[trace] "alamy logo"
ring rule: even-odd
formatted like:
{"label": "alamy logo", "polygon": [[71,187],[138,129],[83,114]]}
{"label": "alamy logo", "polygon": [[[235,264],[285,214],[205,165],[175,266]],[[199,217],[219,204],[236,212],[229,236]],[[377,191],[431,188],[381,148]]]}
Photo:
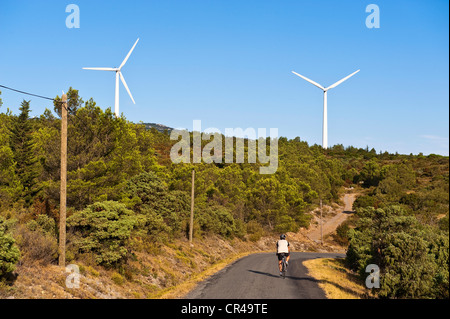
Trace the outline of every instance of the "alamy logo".
{"label": "alamy logo", "polygon": [[366,267],[365,272],[367,273],[371,273],[367,277],[365,283],[367,288],[371,289],[372,288],[380,288],[380,274],[379,267],[374,264],[370,264]]}
{"label": "alamy logo", "polygon": [[[201,163],[202,161],[206,163],[223,163],[223,149],[225,156],[224,163],[245,163],[245,153],[247,153],[247,163],[254,163],[269,164],[268,166],[260,166],[260,174],[274,174],[278,168],[278,129],[274,128],[270,128],[270,136],[266,137],[267,132],[265,128],[258,128],[257,131],[251,127],[244,130],[241,128],[226,128],[224,136],[217,128],[207,128],[202,134],[201,124],[200,120],[193,120],[192,145],[192,163]],[[170,140],[179,140],[171,149],[170,156],[173,163],[191,163],[191,134],[185,129],[176,129],[171,132]],[[202,141],[209,141],[202,149]],[[269,156],[267,153],[267,142],[269,142]],[[247,138],[247,146],[244,145],[244,138]],[[236,145],[234,150],[234,140],[236,140]]]}
{"label": "alamy logo", "polygon": [[77,4],[70,4],[66,6],[66,10],[64,11],[67,13],[71,13],[67,16],[66,21],[66,27],[70,29],[75,28],[80,28],[80,10]]}
{"label": "alamy logo", "polygon": [[374,28],[380,28],[380,10],[377,4],[369,4],[366,8],[366,13],[371,13],[367,16],[365,24],[367,28],[371,29]]}
{"label": "alamy logo", "polygon": [[66,279],[65,283],[67,288],[71,289],[76,288],[80,288],[80,271],[78,266],[74,264],[71,264],[66,267],[65,272],[70,274],[66,277]]}

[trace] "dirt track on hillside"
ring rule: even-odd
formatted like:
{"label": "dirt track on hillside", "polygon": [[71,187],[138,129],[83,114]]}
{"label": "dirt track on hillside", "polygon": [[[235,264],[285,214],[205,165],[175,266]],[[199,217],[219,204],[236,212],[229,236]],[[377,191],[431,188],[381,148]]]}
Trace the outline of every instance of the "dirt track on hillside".
{"label": "dirt track on hillside", "polygon": [[[354,201],[355,201],[357,194],[355,193],[351,193],[349,194],[345,194],[342,198],[343,203],[344,201],[344,206],[339,208],[336,214],[332,214],[329,216],[325,216],[323,223],[323,237],[334,232],[338,226],[342,224],[347,218],[353,214],[352,207]],[[320,219],[319,224],[313,228],[307,233],[307,237],[312,240],[316,242],[321,242],[321,234]]]}

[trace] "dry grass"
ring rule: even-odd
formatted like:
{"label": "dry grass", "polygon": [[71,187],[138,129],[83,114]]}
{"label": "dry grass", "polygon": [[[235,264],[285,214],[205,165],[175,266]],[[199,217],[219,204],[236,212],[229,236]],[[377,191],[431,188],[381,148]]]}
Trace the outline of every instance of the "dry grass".
{"label": "dry grass", "polygon": [[224,240],[218,237],[211,236],[208,238],[194,241],[194,246],[190,246],[187,240],[177,240],[162,246],[158,254],[150,254],[143,251],[135,252],[136,258],[128,261],[127,266],[120,270],[114,269],[109,270],[84,260],[70,261],[80,267],[80,287],[71,289],[66,287],[66,279],[68,275],[64,269],[52,264],[46,265],[28,260],[23,260],[14,273],[16,277],[11,284],[0,284],[0,298],[35,299],[140,299],[150,298],[155,299],[159,298],[168,299],[181,298],[193,288],[198,283],[222,269],[232,262],[255,251],[262,251],[262,247],[254,248],[254,243],[237,240]]}
{"label": "dry grass", "polygon": [[319,285],[325,292],[328,299],[361,299],[366,298],[368,291],[358,280],[356,275],[346,268],[344,266],[344,259],[319,258],[308,260],[303,263],[308,270],[310,276],[319,281]]}
{"label": "dry grass", "polygon": [[231,256],[216,263],[204,271],[198,274],[193,275],[191,278],[185,281],[180,284],[166,289],[149,296],[150,299],[180,299],[192,290],[198,283],[202,281],[221,270],[233,262],[241,258],[256,252],[246,252]]}

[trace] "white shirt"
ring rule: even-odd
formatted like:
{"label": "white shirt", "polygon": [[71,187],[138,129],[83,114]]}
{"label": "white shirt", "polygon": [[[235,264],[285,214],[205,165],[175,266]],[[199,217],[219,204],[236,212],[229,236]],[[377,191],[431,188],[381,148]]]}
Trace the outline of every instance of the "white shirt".
{"label": "white shirt", "polygon": [[278,240],[277,245],[277,253],[288,253],[289,251],[289,242],[286,240]]}

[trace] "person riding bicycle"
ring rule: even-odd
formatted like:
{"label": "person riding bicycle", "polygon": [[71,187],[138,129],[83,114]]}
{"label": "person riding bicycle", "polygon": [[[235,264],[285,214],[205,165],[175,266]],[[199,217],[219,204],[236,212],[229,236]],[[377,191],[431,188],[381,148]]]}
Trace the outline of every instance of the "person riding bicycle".
{"label": "person riding bicycle", "polygon": [[280,275],[282,275],[282,260],[285,255],[286,257],[286,264],[287,266],[290,258],[290,245],[288,241],[286,240],[286,236],[287,235],[283,234],[281,235],[280,236],[280,240],[278,240],[276,244],[277,248],[277,252],[276,254],[278,258],[278,260]]}

